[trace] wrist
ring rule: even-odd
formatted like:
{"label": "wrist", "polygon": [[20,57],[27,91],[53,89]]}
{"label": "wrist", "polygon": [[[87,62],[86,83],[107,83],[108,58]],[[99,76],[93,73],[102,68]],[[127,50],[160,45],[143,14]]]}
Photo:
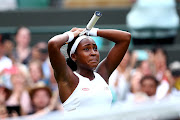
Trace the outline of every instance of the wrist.
{"label": "wrist", "polygon": [[92,36],[97,36],[97,31],[98,33],[99,28],[93,28],[89,31],[89,35]]}
{"label": "wrist", "polygon": [[68,41],[65,43],[67,43],[71,42],[74,38],[74,36],[73,32],[70,31],[63,33],[68,35]]}

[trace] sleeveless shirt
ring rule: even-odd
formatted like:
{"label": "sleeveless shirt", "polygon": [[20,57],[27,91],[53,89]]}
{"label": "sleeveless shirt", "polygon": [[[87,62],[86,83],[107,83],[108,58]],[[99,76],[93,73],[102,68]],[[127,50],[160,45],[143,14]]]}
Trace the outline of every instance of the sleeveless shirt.
{"label": "sleeveless shirt", "polygon": [[83,108],[86,109],[91,110],[106,111],[110,109],[112,101],[112,95],[108,85],[105,81],[98,73],[94,72],[95,78],[92,80],[91,80],[88,78],[84,77],[81,75],[75,72],[73,73],[79,78],[79,82],[77,86],[73,92],[69,97],[63,104],[64,110],[65,112],[82,110]]}

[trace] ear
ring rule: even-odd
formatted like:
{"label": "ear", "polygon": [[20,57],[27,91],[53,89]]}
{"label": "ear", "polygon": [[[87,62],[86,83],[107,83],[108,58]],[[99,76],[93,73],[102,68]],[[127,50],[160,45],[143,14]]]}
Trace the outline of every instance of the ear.
{"label": "ear", "polygon": [[78,59],[76,59],[76,55],[74,54],[73,54],[72,53],[71,58],[74,62]]}

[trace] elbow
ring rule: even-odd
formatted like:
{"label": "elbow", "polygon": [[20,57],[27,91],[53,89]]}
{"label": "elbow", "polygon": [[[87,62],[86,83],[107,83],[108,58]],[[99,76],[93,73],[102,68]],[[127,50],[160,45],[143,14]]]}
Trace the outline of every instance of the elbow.
{"label": "elbow", "polygon": [[52,46],[54,46],[55,42],[54,44],[54,41],[50,40],[48,42],[48,48]]}
{"label": "elbow", "polygon": [[48,50],[54,48],[56,48],[57,47],[56,42],[51,39],[48,41]]}

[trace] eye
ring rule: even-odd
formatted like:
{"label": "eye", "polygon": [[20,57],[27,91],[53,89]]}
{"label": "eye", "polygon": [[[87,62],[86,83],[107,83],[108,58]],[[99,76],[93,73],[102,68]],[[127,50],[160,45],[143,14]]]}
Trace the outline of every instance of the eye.
{"label": "eye", "polygon": [[90,49],[88,48],[84,48],[85,51],[88,51]]}

